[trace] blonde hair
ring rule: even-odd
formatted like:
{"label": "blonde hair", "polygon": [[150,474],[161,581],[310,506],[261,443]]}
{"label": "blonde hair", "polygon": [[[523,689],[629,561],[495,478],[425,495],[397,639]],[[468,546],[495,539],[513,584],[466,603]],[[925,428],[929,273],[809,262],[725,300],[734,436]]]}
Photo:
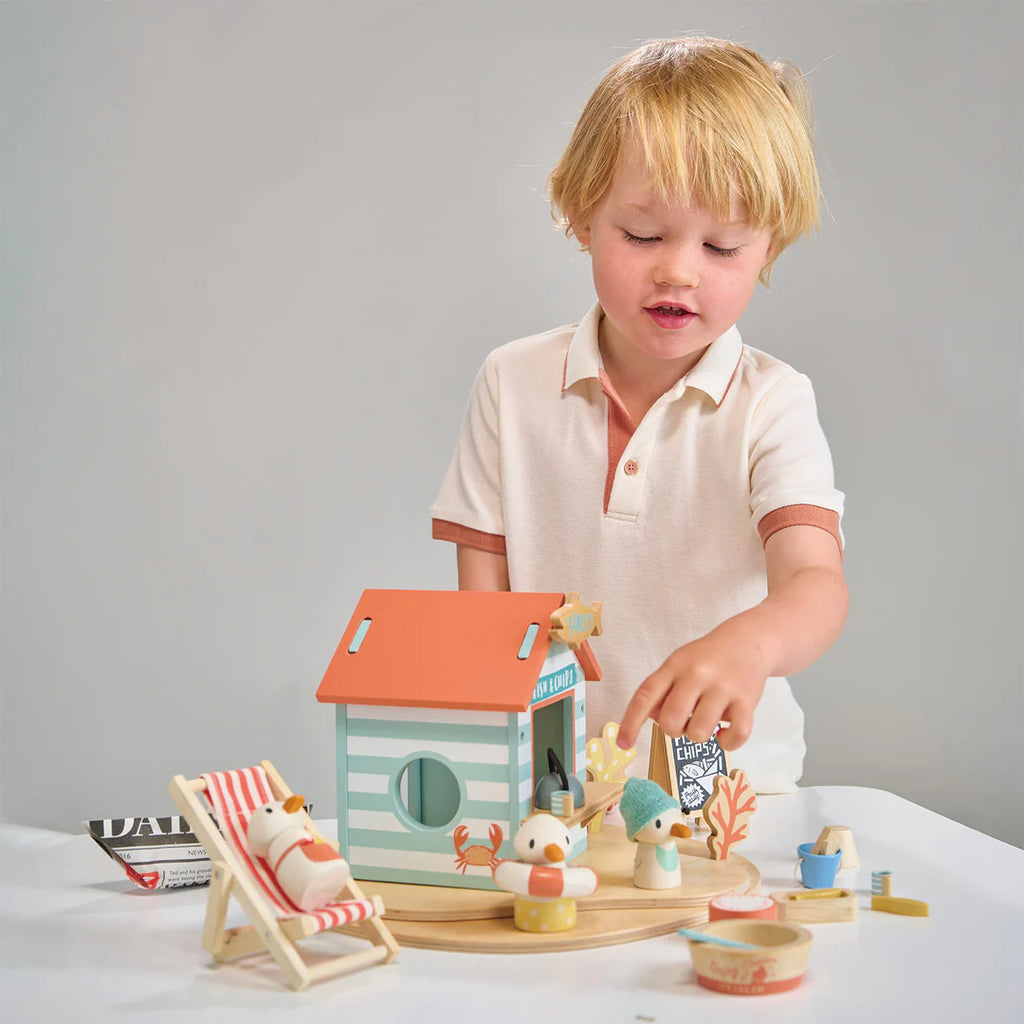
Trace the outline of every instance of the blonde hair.
{"label": "blonde hair", "polygon": [[756,229],[770,228],[772,239],[770,258],[760,276],[766,285],[774,259],[802,234],[811,232],[818,225],[820,189],[811,140],[811,112],[809,92],[798,68],[783,62],[766,63],[757,53],[731,41],[702,37],[649,41],[614,64],[587,101],[567,148],[548,179],[552,213],[570,236],[574,226],[588,226],[594,209],[608,189],[625,142],[636,141],[651,172],[651,185],[663,199],[700,204],[727,220],[735,200],[743,202],[748,223]]}

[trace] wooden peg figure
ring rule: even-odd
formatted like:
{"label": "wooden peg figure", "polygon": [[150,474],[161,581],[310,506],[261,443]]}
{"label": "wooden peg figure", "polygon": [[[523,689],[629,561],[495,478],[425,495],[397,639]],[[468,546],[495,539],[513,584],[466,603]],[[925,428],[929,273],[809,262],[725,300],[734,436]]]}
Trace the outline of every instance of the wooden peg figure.
{"label": "wooden peg figure", "polygon": [[257,808],[249,819],[247,837],[248,849],[256,856],[264,859],[286,896],[301,910],[312,911],[332,901],[350,879],[349,865],[332,846],[316,838],[305,824],[304,797],[296,794],[283,801],[274,801]]}
{"label": "wooden peg figure", "polygon": [[677,887],[683,882],[676,839],[689,837],[692,831],[685,825],[680,805],[653,780],[630,778],[626,783],[620,807],[626,826],[627,839],[637,843],[633,880],[634,887],[646,889],[664,889]]}
{"label": "wooden peg figure", "polygon": [[559,819],[546,812],[537,812],[526,819],[512,842],[519,860],[503,859],[492,869],[496,886],[514,895],[514,923],[519,930],[530,932],[559,932],[571,929],[576,925],[576,898],[589,895],[596,890],[598,882],[597,874],[590,867],[569,867],[565,862],[572,845],[570,832]]}

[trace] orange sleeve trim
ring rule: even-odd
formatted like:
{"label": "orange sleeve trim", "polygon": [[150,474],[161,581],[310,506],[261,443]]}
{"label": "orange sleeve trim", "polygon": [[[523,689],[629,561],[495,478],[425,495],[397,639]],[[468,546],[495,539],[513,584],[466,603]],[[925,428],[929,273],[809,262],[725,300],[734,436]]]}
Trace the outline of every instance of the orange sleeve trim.
{"label": "orange sleeve trim", "polygon": [[824,530],[833,536],[842,554],[843,548],[839,527],[839,514],[832,510],[809,504],[799,504],[784,507],[774,510],[763,517],[758,524],[758,532],[763,545],[775,533],[790,526],[803,525],[816,527]]}
{"label": "orange sleeve trim", "polygon": [[494,554],[506,556],[506,544],[504,536],[492,534],[470,528],[445,520],[433,519],[432,524],[432,533],[433,539],[446,541]]}

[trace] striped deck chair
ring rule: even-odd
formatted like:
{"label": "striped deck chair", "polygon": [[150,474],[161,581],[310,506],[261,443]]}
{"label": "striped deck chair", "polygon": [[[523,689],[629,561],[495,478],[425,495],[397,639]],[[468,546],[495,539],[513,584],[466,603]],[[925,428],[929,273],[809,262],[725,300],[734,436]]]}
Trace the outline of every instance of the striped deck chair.
{"label": "striped deck chair", "polygon": [[[192,780],[176,775],[168,787],[173,798],[209,855],[213,869],[202,944],[218,963],[268,949],[281,968],[291,989],[301,990],[314,981],[345,974],[373,964],[392,960],[399,947],[381,918],[384,908],[379,896],[367,900],[354,880],[349,880],[340,896],[348,897],[307,914],[293,904],[280,888],[265,861],[249,852],[245,836],[252,811],[270,801],[287,799],[292,793],[268,760],[253,768],[204,775]],[[358,950],[311,965],[305,962],[296,945],[299,940],[326,930],[356,934],[372,943],[370,949]],[[251,923],[240,928],[225,928],[230,895],[234,895]],[[319,839],[319,834],[307,817],[309,827]]]}

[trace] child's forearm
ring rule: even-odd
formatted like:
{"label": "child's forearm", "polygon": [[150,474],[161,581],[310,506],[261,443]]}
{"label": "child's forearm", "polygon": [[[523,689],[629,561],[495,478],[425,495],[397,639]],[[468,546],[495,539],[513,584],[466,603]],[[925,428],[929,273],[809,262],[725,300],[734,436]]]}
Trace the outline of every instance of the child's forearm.
{"label": "child's forearm", "polygon": [[457,545],[458,586],[460,590],[497,591],[508,591],[510,587],[507,560],[505,556],[479,550],[462,545]]}
{"label": "child's forearm", "polygon": [[639,686],[622,716],[617,741],[624,748],[632,746],[646,717],[654,719],[668,736],[686,735],[697,743],[707,740],[721,720],[731,724],[719,734],[719,742],[727,749],[735,749],[749,738],[754,713],[768,677],[795,672],[812,663],[838,637],[847,611],[847,595],[838,547],[830,534],[811,526],[793,526],[771,536],[765,547],[769,594],[759,605],[729,618],[707,634],[679,648]]}
{"label": "child's forearm", "polygon": [[812,566],[802,568],[773,586],[768,595],[760,604],[725,621],[714,631],[756,652],[765,676],[783,676],[798,672],[814,663],[838,638],[847,615],[848,595],[842,573],[826,567]]}

